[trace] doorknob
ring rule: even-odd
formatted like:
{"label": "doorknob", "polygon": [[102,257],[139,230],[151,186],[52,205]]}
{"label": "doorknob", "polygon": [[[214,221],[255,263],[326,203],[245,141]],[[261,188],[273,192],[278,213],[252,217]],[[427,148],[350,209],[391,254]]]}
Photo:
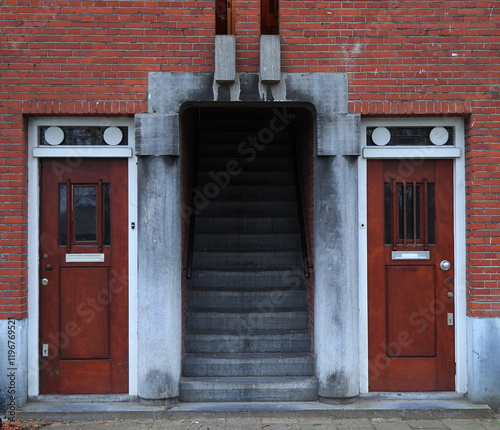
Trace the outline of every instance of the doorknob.
{"label": "doorknob", "polygon": [[49,284],[49,282],[47,278],[42,278],[41,282],[42,286],[45,286]]}
{"label": "doorknob", "polygon": [[446,271],[450,269],[451,267],[451,263],[447,260],[442,260],[440,264],[440,268],[444,271]]}

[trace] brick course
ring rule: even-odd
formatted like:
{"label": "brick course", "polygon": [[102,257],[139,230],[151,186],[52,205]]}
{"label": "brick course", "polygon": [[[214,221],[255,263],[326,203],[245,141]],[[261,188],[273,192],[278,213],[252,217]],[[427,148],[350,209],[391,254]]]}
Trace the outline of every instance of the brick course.
{"label": "brick course", "polygon": [[[468,313],[472,316],[500,316],[499,266],[500,234],[497,227],[500,216],[500,110],[499,9],[493,1],[335,1],[303,2],[281,0],[280,7],[283,73],[344,72],[349,76],[349,111],[366,115],[458,115],[466,117],[467,245]],[[0,6],[0,118],[2,130],[0,137],[0,215],[0,316],[26,317],[27,159],[26,116],[33,115],[131,115],[147,110],[147,73],[152,71],[211,72],[214,66],[214,1],[74,1],[8,0]],[[237,72],[258,72],[259,60],[260,3],[255,0],[237,0]]]}

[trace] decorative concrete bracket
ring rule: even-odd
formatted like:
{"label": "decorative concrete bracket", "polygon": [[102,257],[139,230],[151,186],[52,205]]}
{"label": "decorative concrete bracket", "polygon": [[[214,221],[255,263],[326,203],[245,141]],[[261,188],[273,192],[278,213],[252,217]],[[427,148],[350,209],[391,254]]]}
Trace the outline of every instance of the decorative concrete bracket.
{"label": "decorative concrete bracket", "polygon": [[136,154],[139,156],[180,156],[179,141],[179,114],[137,114],[135,117],[136,143]]}
{"label": "decorative concrete bracket", "polygon": [[361,127],[360,122],[360,114],[323,115],[317,115],[317,134],[318,138],[317,153],[318,156],[353,155],[358,156],[361,154],[360,141],[361,141],[360,134]]}
{"label": "decorative concrete bracket", "polygon": [[236,39],[234,35],[215,35],[215,81],[220,84],[230,83],[234,83],[236,78]]}
{"label": "decorative concrete bracket", "polygon": [[261,35],[260,42],[260,78],[262,83],[267,84],[273,84],[278,83],[281,79],[281,60],[280,35]]}

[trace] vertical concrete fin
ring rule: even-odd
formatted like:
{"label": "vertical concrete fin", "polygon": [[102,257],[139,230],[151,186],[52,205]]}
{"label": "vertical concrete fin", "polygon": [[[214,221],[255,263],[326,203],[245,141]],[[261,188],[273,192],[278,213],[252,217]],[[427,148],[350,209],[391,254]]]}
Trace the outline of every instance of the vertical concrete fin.
{"label": "vertical concrete fin", "polygon": [[234,83],[236,79],[236,39],[234,35],[215,35],[215,74],[214,78],[217,83]]}
{"label": "vertical concrete fin", "polygon": [[260,42],[260,78],[262,82],[266,84],[277,83],[281,80],[281,56],[280,35],[261,35]]}

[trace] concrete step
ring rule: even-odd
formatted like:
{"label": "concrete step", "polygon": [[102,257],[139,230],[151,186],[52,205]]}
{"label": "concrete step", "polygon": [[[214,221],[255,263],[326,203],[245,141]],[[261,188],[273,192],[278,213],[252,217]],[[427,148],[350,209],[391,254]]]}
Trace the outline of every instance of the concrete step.
{"label": "concrete step", "polygon": [[219,137],[215,136],[207,136],[205,140],[200,143],[199,150],[200,157],[216,157],[243,158],[249,161],[262,157],[266,158],[271,157],[285,158],[290,156],[291,152],[290,146],[286,142],[282,143],[277,142],[270,145],[266,145],[264,148],[250,144],[245,140],[240,141],[232,139],[231,141],[225,143],[221,143]]}
{"label": "concrete step", "polygon": [[221,309],[210,311],[200,311],[194,309],[186,311],[186,330],[218,330],[222,331],[235,330],[307,330],[309,326],[309,313],[306,309],[294,310],[269,311],[261,310],[249,311],[245,309],[234,309],[230,311]]}
{"label": "concrete step", "polygon": [[200,217],[196,218],[195,233],[211,233],[215,234],[220,233],[254,234],[259,233],[263,234],[268,233],[298,233],[299,229],[297,217],[268,217],[246,218],[240,217],[236,218],[232,217]]}
{"label": "concrete step", "polygon": [[205,288],[250,289],[254,289],[283,288],[287,289],[296,288],[294,289],[304,288],[305,284],[305,278],[301,267],[299,266],[291,270],[281,270],[255,271],[251,270],[247,271],[228,271],[206,270],[198,270],[194,272],[189,282],[190,288]]}
{"label": "concrete step", "polygon": [[239,331],[229,331],[225,332],[215,331],[210,332],[204,331],[190,331],[186,332],[184,342],[186,352],[192,353],[237,352],[282,352],[286,353],[295,352],[309,352],[311,348],[311,333],[307,330],[295,330],[245,331],[241,330]]}
{"label": "concrete step", "polygon": [[194,246],[194,250],[215,251],[231,250],[264,251],[300,249],[300,235],[297,233],[271,234],[200,234],[195,235]]}
{"label": "concrete step", "polygon": [[315,377],[234,377],[212,378],[186,378],[181,378],[180,391],[180,401],[185,402],[278,402],[311,401],[317,400],[318,383]]}
{"label": "concrete step", "polygon": [[241,252],[193,251],[193,270],[208,270],[217,268],[219,270],[247,270],[290,269],[301,264],[302,256],[301,252],[297,251],[282,251],[260,252]]}
{"label": "concrete step", "polygon": [[248,160],[247,158],[223,157],[218,157],[214,158],[210,157],[204,157],[199,160],[198,167],[201,170],[218,172],[216,171],[233,171],[235,172],[240,170],[245,171],[293,171],[293,159],[288,157],[278,158],[279,157],[267,158],[262,156],[256,158],[253,160]]}
{"label": "concrete step", "polygon": [[[271,186],[229,186],[220,189],[218,194],[215,197],[211,194],[209,192],[204,195],[211,196],[210,201],[265,201],[295,201],[296,197],[295,186],[291,185],[275,185]],[[200,192],[205,191],[201,187]]]}
{"label": "concrete step", "polygon": [[184,355],[182,362],[182,375],[188,377],[215,377],[228,376],[232,377],[241,376],[312,376],[314,373],[314,362],[312,354],[308,353],[221,353],[203,354],[189,353]]}
{"label": "concrete step", "polygon": [[218,201],[214,200],[204,208],[200,210],[199,217],[278,217],[282,216],[291,217],[297,216],[298,211],[296,201],[280,201],[276,202],[266,201]]}
{"label": "concrete step", "polygon": [[261,309],[298,308],[307,306],[307,290],[290,290],[276,289],[265,291],[239,291],[217,290],[212,288],[203,290],[191,289],[188,292],[188,308],[211,309],[222,308],[226,309],[241,308]]}
{"label": "concrete step", "polygon": [[272,171],[261,171],[257,172],[247,171],[243,171],[232,175],[224,171],[213,172],[207,171],[199,171],[198,176],[198,189],[203,188],[207,184],[212,183],[219,187],[223,188],[229,185],[235,186],[240,185],[248,186],[287,185],[294,185],[295,183],[294,177],[292,172]]}

